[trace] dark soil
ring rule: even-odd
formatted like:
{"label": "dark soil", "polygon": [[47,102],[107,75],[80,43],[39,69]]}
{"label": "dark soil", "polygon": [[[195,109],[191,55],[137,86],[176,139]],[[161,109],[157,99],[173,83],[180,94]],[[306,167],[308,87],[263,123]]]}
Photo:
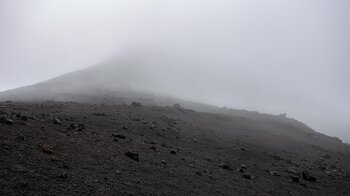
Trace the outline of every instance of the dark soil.
{"label": "dark soil", "polygon": [[31,103],[22,103],[2,102],[0,106],[0,195],[213,195],[350,195],[350,147],[337,140],[287,123],[229,116],[218,114],[201,113],[190,110],[183,110],[178,107],[151,107],[141,106],[65,103],[53,102]]}

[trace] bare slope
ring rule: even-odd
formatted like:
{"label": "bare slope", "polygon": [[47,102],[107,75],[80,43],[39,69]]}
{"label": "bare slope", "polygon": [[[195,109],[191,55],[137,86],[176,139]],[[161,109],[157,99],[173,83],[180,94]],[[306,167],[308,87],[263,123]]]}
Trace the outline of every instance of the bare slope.
{"label": "bare slope", "polygon": [[[138,107],[123,105],[64,103],[55,102],[18,103],[0,103],[0,195],[173,195],[349,195],[350,171],[349,165],[350,155],[348,146],[330,138],[316,133],[305,132],[302,127],[294,127],[284,123],[265,122],[255,119],[197,112],[177,107],[142,106]],[[300,133],[292,136],[279,134],[293,132]],[[275,130],[281,130],[277,134]]]}
{"label": "bare slope", "polygon": [[[243,119],[253,119],[260,123],[259,126],[267,128],[272,125],[279,124],[280,128],[270,130],[277,133],[281,133],[286,135],[297,134],[316,134],[314,131],[302,123],[292,119],[277,116],[242,110],[228,109],[177,99],[161,96],[152,92],[140,84],[147,83],[146,78],[139,77],[142,73],[128,64],[118,63],[104,63],[106,64],[96,66],[66,74],[34,85],[7,91],[0,93],[0,101],[12,100],[13,101],[35,101],[37,102],[49,100],[58,101],[72,101],[82,103],[91,103],[128,104],[134,101],[138,101],[145,105],[170,106],[176,103],[180,103],[183,107],[192,109],[197,111],[215,113],[220,113]],[[298,133],[295,131],[285,131],[285,126],[300,128],[303,133]]]}

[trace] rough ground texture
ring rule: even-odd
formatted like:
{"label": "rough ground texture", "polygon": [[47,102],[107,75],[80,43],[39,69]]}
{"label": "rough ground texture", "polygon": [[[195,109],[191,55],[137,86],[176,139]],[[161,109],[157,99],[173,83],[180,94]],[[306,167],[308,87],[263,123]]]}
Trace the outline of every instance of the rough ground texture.
{"label": "rough ground texture", "polygon": [[280,117],[265,119],[204,113],[187,110],[178,105],[171,107],[155,107],[134,105],[112,105],[65,103],[56,102],[24,103],[2,102],[0,106],[0,195],[350,195],[350,147],[336,139],[317,133],[298,122]]}

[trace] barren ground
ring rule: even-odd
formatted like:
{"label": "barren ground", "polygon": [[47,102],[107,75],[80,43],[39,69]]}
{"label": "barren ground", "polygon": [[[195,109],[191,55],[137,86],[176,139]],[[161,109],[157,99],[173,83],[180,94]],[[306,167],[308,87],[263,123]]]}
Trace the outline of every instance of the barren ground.
{"label": "barren ground", "polygon": [[56,102],[28,103],[1,102],[0,107],[0,195],[350,195],[350,148],[336,139],[304,130],[291,124],[215,114],[202,113],[174,107],[162,107],[68,103]]}

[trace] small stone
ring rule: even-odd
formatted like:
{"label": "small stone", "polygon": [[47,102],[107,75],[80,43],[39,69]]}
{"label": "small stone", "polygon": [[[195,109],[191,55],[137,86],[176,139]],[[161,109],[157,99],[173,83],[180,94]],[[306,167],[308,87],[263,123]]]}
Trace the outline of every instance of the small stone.
{"label": "small stone", "polygon": [[14,121],[10,119],[4,117],[0,117],[0,123],[4,123],[5,124],[10,125],[14,124]]}
{"label": "small stone", "polygon": [[154,146],[152,146],[149,148],[155,151],[156,149],[156,147]]}
{"label": "small stone", "polygon": [[171,150],[171,152],[170,153],[174,155],[178,152],[175,150]]}
{"label": "small stone", "polygon": [[76,127],[74,123],[71,123],[68,128],[68,130],[74,130]]}
{"label": "small stone", "polygon": [[69,167],[65,162],[62,166],[63,169],[69,169]]}
{"label": "small stone", "polygon": [[93,113],[93,115],[98,116],[108,116],[104,113]]}
{"label": "small stone", "polygon": [[218,166],[220,167],[227,170],[231,170],[230,166],[229,165],[225,163],[222,163]]}
{"label": "small stone", "polygon": [[6,122],[6,124],[11,125],[15,122],[10,119],[7,119]]}
{"label": "small stone", "polygon": [[300,186],[307,187],[307,185],[303,183],[299,183]]}
{"label": "small stone", "polygon": [[291,167],[287,168],[286,170],[288,173],[297,175],[298,173],[296,169],[297,168]]}
{"label": "small stone", "polygon": [[242,177],[246,179],[249,179],[250,180],[254,178],[248,173],[245,173],[245,175],[244,173]]}
{"label": "small stone", "polygon": [[27,121],[28,119],[28,117],[23,115],[22,117],[21,115],[21,120],[23,121]]}
{"label": "small stone", "polygon": [[120,175],[121,173],[121,171],[119,170],[115,170],[115,174]]}
{"label": "small stone", "polygon": [[85,130],[85,125],[83,124],[79,124],[77,130],[75,130],[79,132]]}
{"label": "small stone", "polygon": [[298,183],[299,181],[299,177],[295,176],[292,176],[291,178],[291,182],[294,183]]}
{"label": "small stone", "polygon": [[270,171],[269,173],[274,176],[280,176],[280,174],[275,171]]}
{"label": "small stone", "polygon": [[303,171],[302,174],[303,179],[307,181],[315,182],[317,180],[316,177],[312,176],[308,171]]}
{"label": "small stone", "polygon": [[200,171],[195,172],[197,175],[202,176],[202,172]]}
{"label": "small stone", "polygon": [[15,165],[14,167],[16,171],[21,173],[29,171],[22,165]]}
{"label": "small stone", "polygon": [[134,101],[134,102],[131,103],[131,106],[137,107],[141,107],[141,103],[139,102]]}
{"label": "small stone", "polygon": [[127,136],[123,135],[117,133],[113,133],[112,136],[120,139],[126,139],[126,137]]}
{"label": "small stone", "polygon": [[168,147],[167,144],[163,143],[161,145],[162,147],[166,147],[167,148]]}
{"label": "small stone", "polygon": [[61,125],[62,124],[60,119],[58,118],[54,118],[53,123],[57,125]]}
{"label": "small stone", "polygon": [[126,139],[126,136],[124,135],[117,135],[116,137],[120,139]]}
{"label": "small stone", "polygon": [[139,160],[139,154],[137,153],[128,151],[128,152],[125,153],[126,156],[133,160],[138,162]]}
{"label": "small stone", "polygon": [[28,182],[20,182],[18,185],[23,189],[24,189],[28,188],[29,184]]}
{"label": "small stone", "polygon": [[68,178],[68,175],[65,173],[61,173],[63,174],[59,174],[58,177],[63,180]]}
{"label": "small stone", "polygon": [[46,144],[42,146],[42,151],[47,154],[51,154],[49,155],[53,154],[53,150],[47,145]]}
{"label": "small stone", "polygon": [[321,171],[325,171],[327,168],[324,166],[319,166],[319,168]]}

